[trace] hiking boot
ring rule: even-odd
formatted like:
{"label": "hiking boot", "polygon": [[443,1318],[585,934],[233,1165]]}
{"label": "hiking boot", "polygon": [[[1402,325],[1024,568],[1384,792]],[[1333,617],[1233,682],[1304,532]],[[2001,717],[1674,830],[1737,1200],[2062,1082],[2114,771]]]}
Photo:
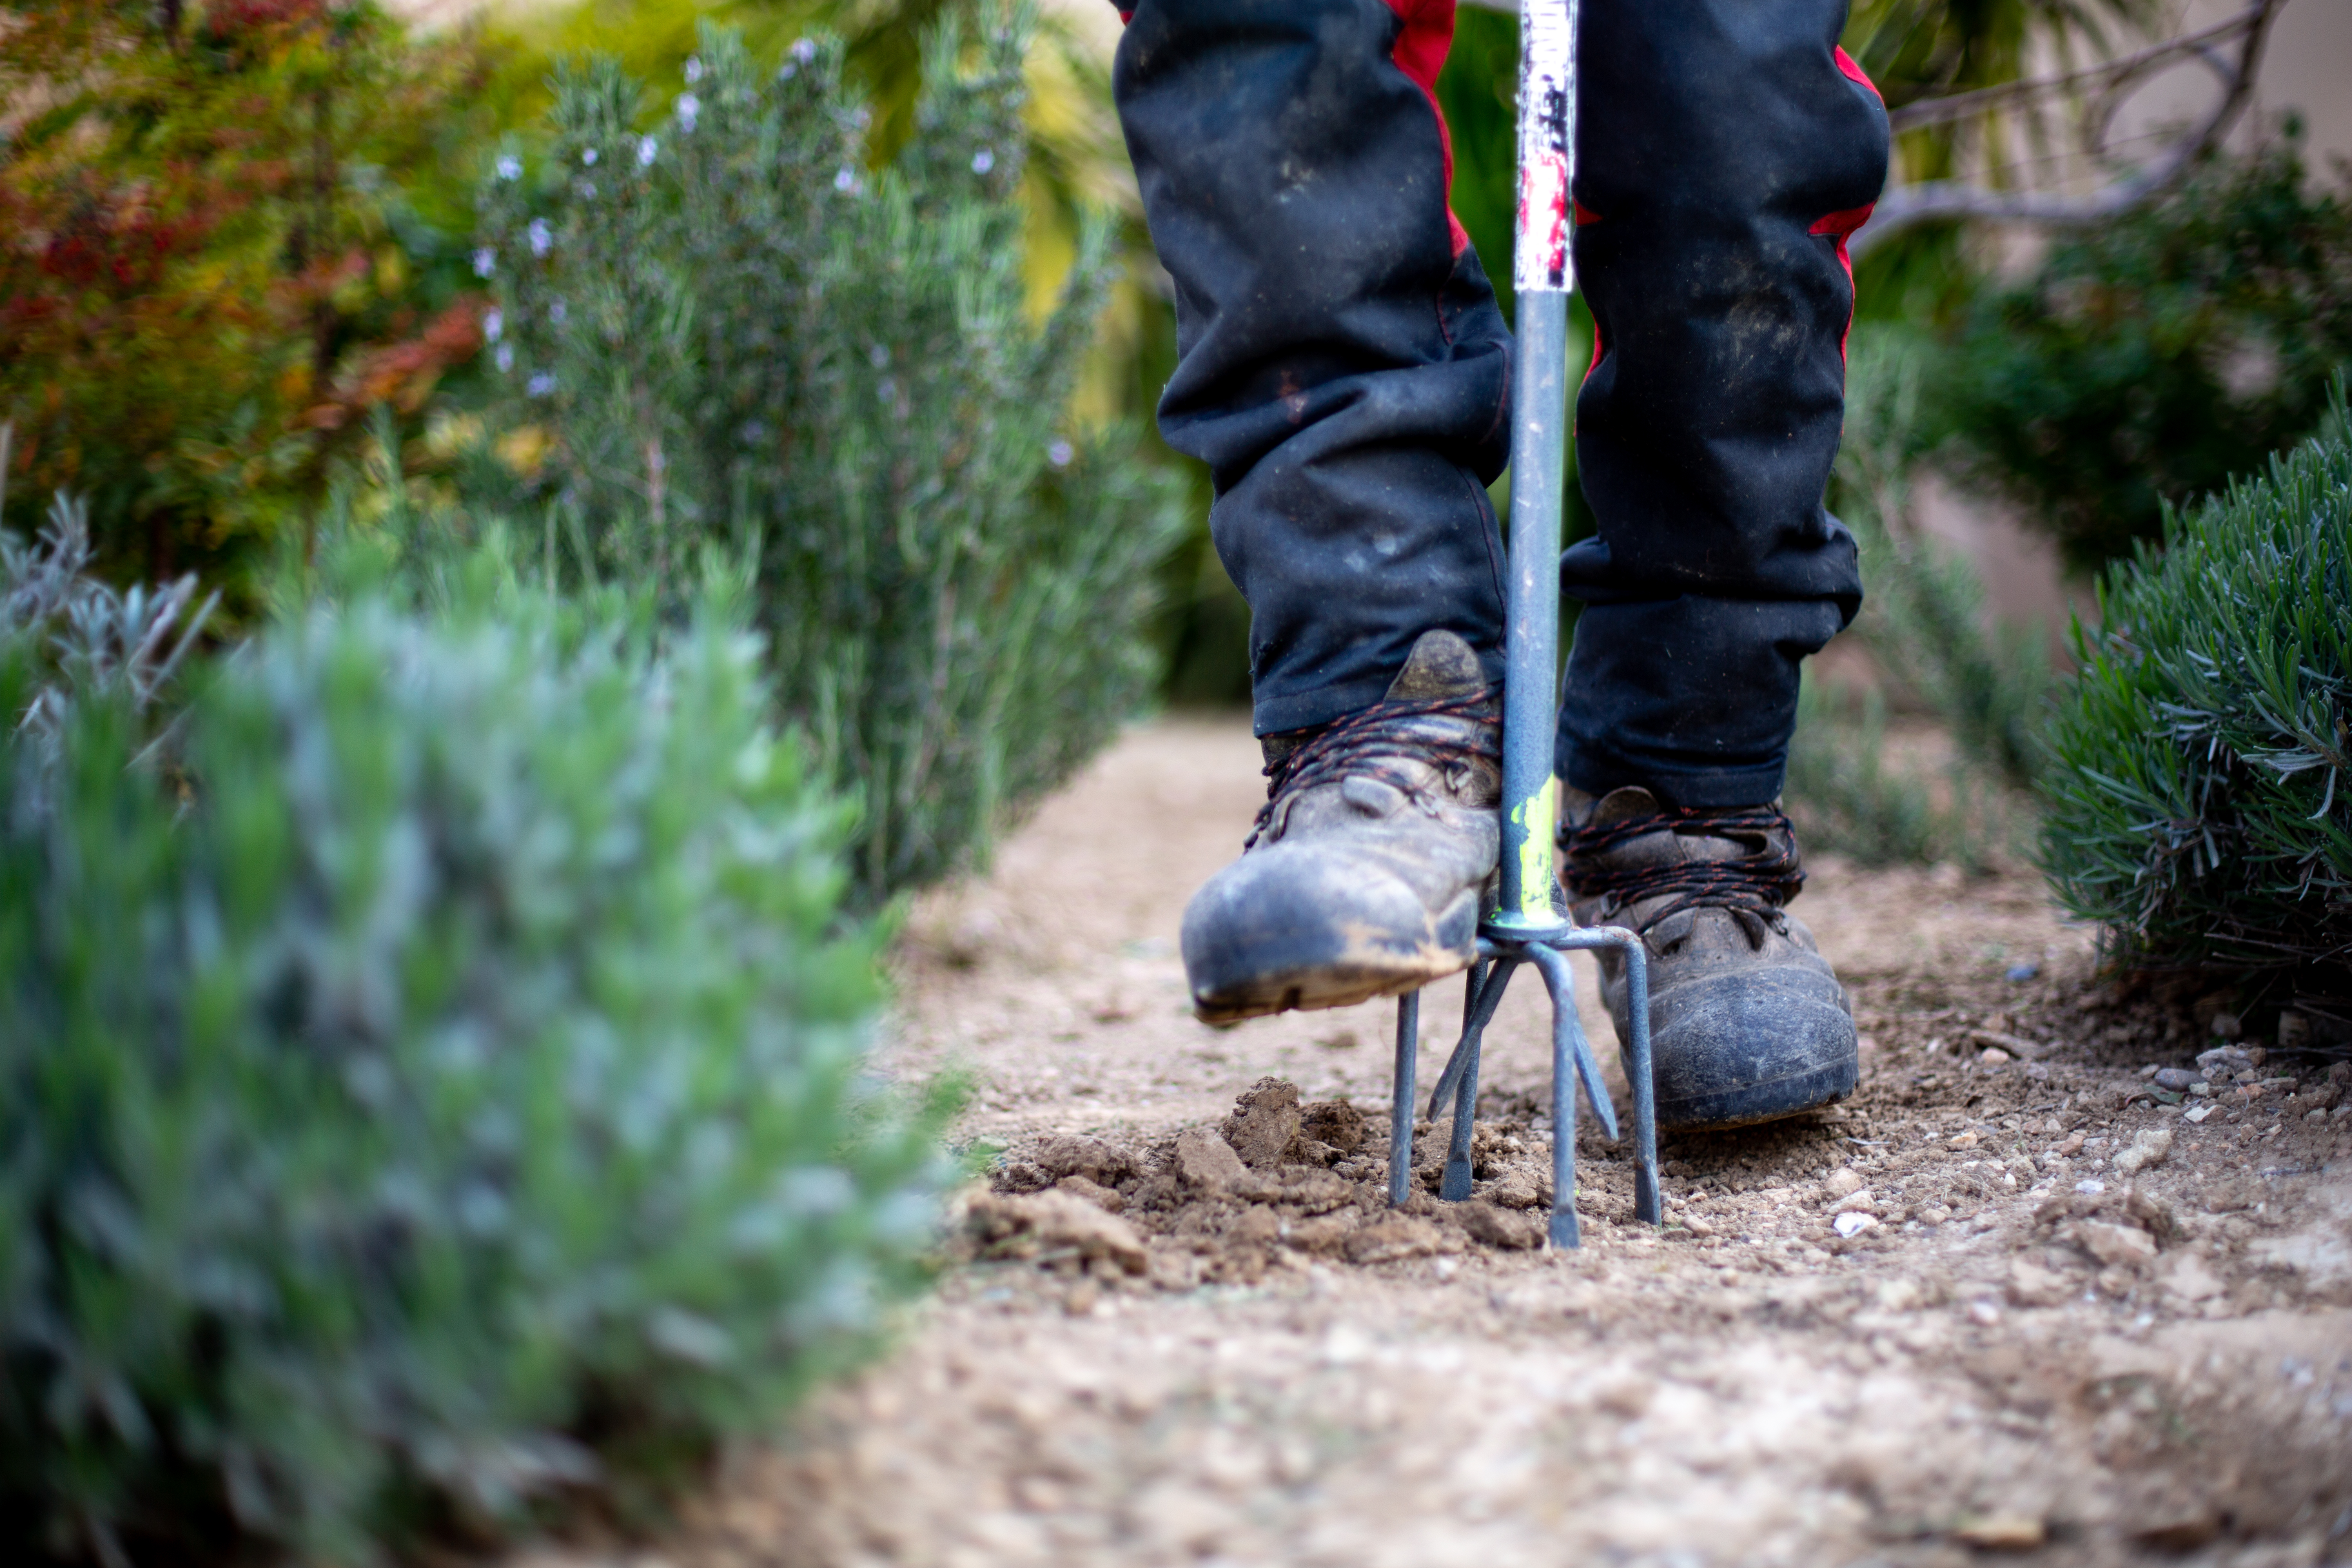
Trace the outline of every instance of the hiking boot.
{"label": "hiking boot", "polygon": [[[1643,936],[1647,952],[1657,1123],[1667,1130],[1727,1128],[1772,1120],[1835,1102],[1853,1092],[1857,1073],[1856,1035],[1844,993],[1805,926],[1781,907],[1802,887],[1803,876],[1791,826],[1777,806],[1710,810],[1665,809],[1643,788],[1620,788],[1597,800],[1563,784],[1562,869],[1579,924],[1627,926]],[[1602,994],[1622,1041],[1630,1040],[1622,957],[1602,950]]]}
{"label": "hiking boot", "polygon": [[1469,645],[1451,631],[1424,632],[1381,702],[1314,732],[1265,740],[1269,796],[1242,857],[1212,878],[1191,900],[1182,921],[1181,947],[1197,1016],[1214,1025],[1293,1009],[1325,1009],[1414,990],[1472,963],[1484,899],[1499,858],[1499,703]]}

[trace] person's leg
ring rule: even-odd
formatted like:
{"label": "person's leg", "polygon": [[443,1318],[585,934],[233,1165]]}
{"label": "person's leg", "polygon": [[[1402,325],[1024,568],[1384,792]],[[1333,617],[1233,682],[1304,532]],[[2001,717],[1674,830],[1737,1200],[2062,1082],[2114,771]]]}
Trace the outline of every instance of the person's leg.
{"label": "person's leg", "polygon": [[1217,493],[1211,521],[1220,556],[1251,607],[1254,717],[1266,747],[1271,796],[1246,853],[1201,889],[1185,912],[1181,943],[1197,1013],[1213,1022],[1410,990],[1467,965],[1498,847],[1496,700],[1503,609],[1501,542],[1484,488],[1507,458],[1508,337],[1482,268],[1446,205],[1450,156],[1433,88],[1452,35],[1453,0],[1138,0],[1118,53],[1113,89],[1156,247],[1174,280],[1181,361],[1159,407],[1166,438],[1210,466]]}
{"label": "person's leg", "polygon": [[[1794,835],[1776,807],[1796,708],[1799,664],[1851,619],[1861,597],[1853,540],[1822,508],[1843,415],[1843,345],[1853,298],[1843,243],[1876,198],[1886,170],[1888,130],[1883,105],[1836,46],[1845,0],[1649,0],[1583,7],[1576,261],[1600,339],[1577,408],[1579,471],[1600,531],[1564,557],[1563,587],[1586,601],[1571,650],[1559,742],[1567,881],[1580,921],[1631,926],[1648,946],[1658,1115],[1665,1127],[1717,1127],[1772,1119],[1843,1098],[1857,1081],[1856,1037],[1842,989],[1804,927],[1783,908],[1803,883]],[[1622,1030],[1627,998],[1622,967],[1603,959],[1603,993]]]}
{"label": "person's leg", "polygon": [[1493,679],[1500,679],[1501,543],[1484,487],[1507,460],[1507,333],[1477,258],[1446,207],[1451,153],[1432,89],[1453,31],[1451,0],[1136,0],[1117,55],[1113,89],[1155,246],[1174,283],[1181,360],[1158,410],[1166,439],[1211,467],[1216,494],[1211,522],[1220,556],[1251,608],[1254,706],[1261,736],[1319,726],[1380,700],[1422,632],[1444,627],[1466,639]]}
{"label": "person's leg", "polygon": [[1596,357],[1576,403],[1579,471],[1599,532],[1566,553],[1562,586],[1585,602],[1570,661],[1557,760],[1568,784],[1594,795],[1637,784],[1675,807],[1724,807],[1769,803],[1779,795],[1795,712],[1799,663],[1850,621],[1862,597],[1853,538],[1822,506],[1843,418],[1844,342],[1853,300],[1843,242],[1876,199],[1887,170],[1888,126],[1879,98],[1837,47],[1846,0],[1596,0],[1581,7],[1575,265],[1599,332]]}

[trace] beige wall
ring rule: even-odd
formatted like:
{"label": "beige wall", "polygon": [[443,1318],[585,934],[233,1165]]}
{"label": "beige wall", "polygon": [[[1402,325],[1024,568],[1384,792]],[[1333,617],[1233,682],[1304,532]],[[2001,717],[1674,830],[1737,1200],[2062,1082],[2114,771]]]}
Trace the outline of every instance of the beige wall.
{"label": "beige wall", "polygon": [[[2273,26],[2264,56],[2255,111],[2266,122],[2289,107],[2300,110],[2307,124],[2306,149],[2324,169],[2328,154],[2352,157],[2352,0],[2289,0]],[[2176,67],[2139,89],[2119,121],[2133,131],[2183,118],[2211,100],[2210,73],[2194,63]],[[2242,9],[2242,0],[2175,0],[2179,20],[2170,32],[2189,32],[2221,22]],[[2252,120],[2234,138],[2242,144],[2253,129]]]}

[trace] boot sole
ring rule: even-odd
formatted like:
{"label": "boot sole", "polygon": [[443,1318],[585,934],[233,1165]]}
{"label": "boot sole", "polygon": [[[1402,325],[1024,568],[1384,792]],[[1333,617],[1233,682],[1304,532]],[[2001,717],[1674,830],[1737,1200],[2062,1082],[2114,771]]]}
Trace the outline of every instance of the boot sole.
{"label": "boot sole", "polygon": [[1766,1083],[1747,1086],[1734,1091],[1660,1103],[1655,1110],[1660,1131],[1723,1131],[1763,1124],[1821,1110],[1850,1098],[1854,1091],[1857,1075],[1853,1063],[1828,1065]]}
{"label": "boot sole", "polygon": [[[1833,975],[1807,968],[1775,966],[1697,978],[1652,993],[1653,1052],[1657,1070],[1656,1122],[1663,1131],[1719,1131],[1764,1123],[1816,1110],[1851,1097],[1858,1083],[1855,1027]],[[1622,1040],[1622,995],[1612,997],[1612,1016]]]}
{"label": "boot sole", "polygon": [[1327,966],[1306,975],[1270,976],[1236,987],[1213,999],[1193,996],[1193,1016],[1202,1023],[1221,1026],[1285,1012],[1328,1010],[1411,993],[1467,969],[1472,955],[1446,952],[1428,962],[1371,969],[1335,970]]}

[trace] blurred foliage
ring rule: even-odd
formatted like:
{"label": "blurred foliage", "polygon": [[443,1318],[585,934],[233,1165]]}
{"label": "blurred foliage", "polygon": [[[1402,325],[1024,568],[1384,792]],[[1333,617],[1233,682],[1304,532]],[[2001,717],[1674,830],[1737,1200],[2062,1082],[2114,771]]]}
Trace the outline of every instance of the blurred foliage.
{"label": "blurred foliage", "polygon": [[2053,728],[2042,855],[2054,889],[2070,912],[2105,926],[2120,958],[2149,965],[2221,963],[2287,981],[2308,1008],[2352,1024],[2352,426],[2339,374],[2324,429],[2304,446],[2186,511],[2165,511],[2162,550],[2142,542],[2102,580],[2098,626],[2075,626],[2078,671],[2066,684]]}
{"label": "blurred foliage", "polygon": [[109,0],[36,0],[9,11],[0,64],[0,419],[15,426],[13,479],[21,489],[72,488],[87,498],[100,564],[114,575],[168,576],[191,568],[235,579],[261,543],[315,502],[334,436],[359,408],[382,401],[417,409],[445,367],[471,354],[478,342],[469,303],[425,287],[394,226],[389,173],[445,156],[443,104],[466,91],[480,62],[460,40],[422,46],[366,0],[223,0],[188,6]]}
{"label": "blurred foliage", "polygon": [[[2079,68],[2113,57],[2168,14],[2156,0],[1855,0],[1840,41],[1892,107],[2011,82],[2040,72]],[[1967,132],[1931,126],[1905,142],[1902,179],[1936,177],[1951,170],[1948,161],[1939,167],[1913,167],[1912,156]],[[2030,118],[1981,123],[1974,133],[1993,137],[2036,134],[2038,129]]]}
{"label": "blurred foliage", "polygon": [[2215,489],[2312,432],[2325,412],[2329,373],[2352,360],[2352,185],[2313,186],[2292,133],[2245,156],[2212,159],[2175,193],[2109,224],[2059,240],[2032,279],[2015,286],[1987,282],[1960,323],[1936,378],[1934,418],[1950,441],[1946,454],[1959,475],[2015,502],[2029,522],[2052,533],[2070,567],[2089,571],[2162,536],[2161,510]]}
{"label": "blurred foliage", "polygon": [[[196,570],[231,587],[234,612],[273,531],[303,526],[365,407],[389,400],[422,452],[425,425],[479,402],[477,280],[468,269],[478,176],[499,141],[543,122],[556,62],[591,48],[617,55],[675,93],[699,21],[721,16],[745,27],[753,56],[772,66],[795,40],[829,25],[847,38],[848,68],[878,110],[859,156],[886,164],[911,132],[919,79],[919,33],[946,0],[856,5],[845,0],[619,0],[490,11],[457,28],[410,32],[372,5],[284,0],[132,5],[121,0],[44,0],[14,12],[0,71],[0,422],[14,417],[19,491],[69,488],[88,498],[102,569],[119,580]],[[1071,397],[1073,419],[1103,429],[1149,407],[1163,316],[1108,100],[1107,55],[1082,26],[1045,17],[1024,62],[1032,149],[1021,183],[1028,307],[1041,321],[1057,301],[1090,206],[1127,214],[1126,243],[1143,262],[1110,287]]]}
{"label": "blurred foliage", "polygon": [[514,500],[545,515],[547,569],[586,580],[625,578],[674,600],[712,548],[752,561],[755,616],[773,646],[780,700],[815,737],[826,772],[865,803],[854,849],[857,898],[870,904],[966,864],[1001,817],[1060,781],[1145,699],[1155,673],[1141,632],[1153,601],[1153,573],[1180,527],[1172,478],[1139,462],[1131,429],[1084,429],[1068,409],[1114,261],[1108,223],[1089,226],[1055,311],[1033,326],[1024,263],[1024,18],[991,11],[971,30],[952,13],[930,34],[913,134],[881,169],[861,159],[872,110],[845,81],[845,49],[823,36],[797,41],[774,68],[755,61],[737,34],[708,28],[667,114],[647,114],[641,87],[611,60],[560,70],[542,155],[520,143],[500,156],[486,190],[478,270],[499,296],[486,326],[507,395],[480,433],[470,470],[478,488],[504,464],[525,470]]}
{"label": "blurred foliage", "polygon": [[1862,544],[1868,596],[1853,633],[1912,707],[1936,714],[1962,754],[2002,785],[2023,789],[2038,779],[2045,760],[2039,737],[2053,676],[2044,642],[2037,628],[1997,626],[1989,622],[1983,585],[1966,560],[1927,536],[1913,517],[1911,479],[1934,441],[1930,405],[1938,362],[1921,335],[1889,326],[1860,330],[1851,342],[1848,416],[1832,483],[1832,499]]}
{"label": "blurred foliage", "polygon": [[[385,582],[364,552],[333,551],[332,599],[301,606],[199,679],[163,773],[135,760],[152,727],[121,681],[69,668],[70,697],[48,734],[0,731],[0,1533],[91,1560],[230,1561],[254,1546],[304,1561],[377,1562],[432,1530],[481,1534],[587,1495],[632,1510],[727,1433],[757,1422],[872,1344],[885,1303],[916,1285],[947,1165],[935,1139],[950,1104],[883,1093],[862,1079],[878,932],[841,921],[846,812],[770,731],[760,654],[715,589],[656,655],[643,602],[562,603],[519,584],[494,541],[486,552],[445,558],[425,597]],[[41,618],[19,614],[32,552],[12,549],[0,637],[0,710],[15,716],[58,679]]]}
{"label": "blurred foliage", "polygon": [[[1850,340],[1848,418],[1830,494],[1834,509],[1858,538],[1868,595],[1848,637],[1860,645],[1879,684],[1851,689],[1808,671],[1790,753],[1786,798],[1810,845],[1871,863],[1952,861],[1973,870],[1997,867],[2020,844],[2026,816],[2021,791],[2038,778],[2046,760],[2042,738],[2053,674],[2039,630],[1994,625],[1986,614],[1982,584],[1967,561],[1927,536],[1913,519],[1911,479],[1929,447],[1924,414],[1933,352],[1916,331],[1865,324]],[[1890,706],[1930,718],[1952,745],[1948,763],[1928,772],[1890,758],[1887,717]]]}
{"label": "blurred foliage", "polygon": [[1889,759],[1886,700],[1879,690],[1827,685],[1810,668],[1803,675],[1782,797],[1808,850],[1843,855],[1867,866],[1979,861],[1959,815],[1937,799],[1930,778],[1918,769]]}

